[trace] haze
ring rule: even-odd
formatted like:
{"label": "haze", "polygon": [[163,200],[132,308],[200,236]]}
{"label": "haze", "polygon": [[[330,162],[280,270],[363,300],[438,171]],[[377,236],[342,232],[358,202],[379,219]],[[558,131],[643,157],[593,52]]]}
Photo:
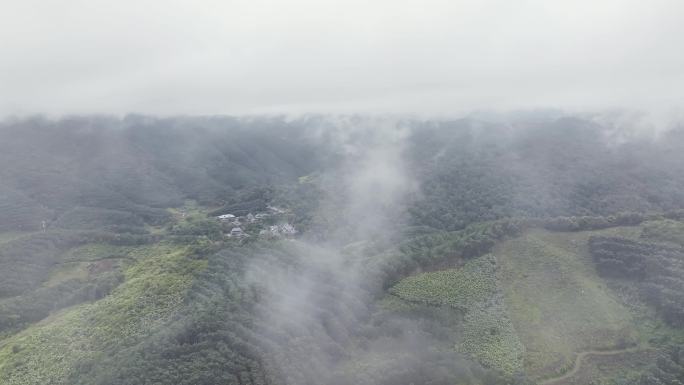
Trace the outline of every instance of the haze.
{"label": "haze", "polygon": [[683,3],[675,0],[583,0],[568,2],[487,0],[483,1],[397,0],[365,1],[314,0],[184,1],[75,1],[4,0],[0,17],[0,116],[41,113],[51,115],[96,113],[121,114],[133,112],[162,115],[337,112],[448,115],[480,109],[513,109],[547,107],[580,110],[615,108],[635,109],[667,115],[677,112],[684,95]]}

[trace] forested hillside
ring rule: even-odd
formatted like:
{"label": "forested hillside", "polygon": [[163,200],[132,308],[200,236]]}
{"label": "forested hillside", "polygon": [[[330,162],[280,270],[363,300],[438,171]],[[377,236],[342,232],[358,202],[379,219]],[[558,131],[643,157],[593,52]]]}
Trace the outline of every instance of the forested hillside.
{"label": "forested hillside", "polygon": [[672,385],[684,382],[681,359],[684,250],[684,130],[675,128],[654,137],[614,135],[619,128],[592,119],[553,113],[501,118],[474,117],[450,121],[349,116],[157,118],[142,116],[13,119],[0,123],[0,384],[284,384],[605,384]]}
{"label": "forested hillside", "polygon": [[628,211],[646,212],[679,209],[684,201],[684,164],[681,153],[684,142],[684,132],[676,130],[668,132],[657,139],[619,141],[611,136],[611,127],[572,117],[564,117],[553,120],[525,120],[495,124],[469,120],[424,124],[415,132],[410,145],[410,154],[415,160],[416,173],[421,176],[424,199],[411,211],[417,222],[442,229],[455,230],[474,222],[514,216],[561,216],[608,215]]}
{"label": "forested hillside", "polygon": [[131,116],[123,119],[88,117],[50,121],[38,119],[4,122],[0,128],[0,154],[2,186],[0,205],[3,230],[38,230],[43,220],[51,222],[75,207],[91,207],[132,213],[150,223],[160,223],[167,219],[165,208],[182,205],[184,199],[194,199],[204,205],[217,206],[241,190],[290,182],[317,169],[319,163],[314,160],[315,148],[307,144],[301,127],[294,127],[279,119],[264,119],[253,122],[224,118],[162,120]]}

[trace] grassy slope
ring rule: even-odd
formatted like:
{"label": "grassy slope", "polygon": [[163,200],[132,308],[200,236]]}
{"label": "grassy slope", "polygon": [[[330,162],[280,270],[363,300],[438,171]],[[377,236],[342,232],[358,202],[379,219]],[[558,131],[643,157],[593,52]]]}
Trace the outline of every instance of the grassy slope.
{"label": "grassy slope", "polygon": [[651,221],[643,224],[642,238],[648,239],[649,241],[653,241],[667,243],[671,243],[675,245],[684,246],[684,222],[666,219],[666,220]]}
{"label": "grassy slope", "polygon": [[0,244],[2,244],[22,237],[27,236],[34,233],[35,232],[23,232],[15,231],[13,232],[0,232]]}
{"label": "grassy slope", "polygon": [[[546,378],[568,369],[578,351],[611,349],[622,344],[636,343],[640,346],[675,339],[684,341],[684,333],[669,328],[659,321],[652,310],[640,303],[626,290],[615,291],[620,282],[612,282],[608,285],[597,276],[585,244],[591,235],[609,235],[633,238],[665,236],[669,242],[682,241],[684,234],[679,223],[647,223],[641,227],[617,228],[595,231],[564,233],[533,230],[496,246],[493,254],[469,261],[462,268],[426,273],[407,278],[394,286],[385,302],[397,311],[411,311],[428,306],[444,306],[465,313],[460,321],[454,321],[456,348],[473,356],[486,365],[511,373],[524,369],[535,378]],[[70,374],[110,351],[119,351],[135,344],[137,339],[165,322],[179,306],[185,291],[205,262],[189,259],[185,248],[163,243],[151,246],[131,247],[90,244],[71,249],[64,256],[65,263],[50,276],[45,286],[83,275],[89,261],[112,258],[124,263],[126,279],[111,295],[101,300],[65,309],[15,335],[0,341],[0,384],[67,384]],[[582,371],[592,370],[591,378],[602,374],[607,376],[629,368],[620,366],[623,358],[614,357],[610,373],[587,362]],[[619,298],[626,299],[635,306],[625,307]],[[652,229],[642,233],[642,227]]]}
{"label": "grassy slope", "polygon": [[134,259],[128,253],[134,253],[136,248],[128,246],[119,246],[97,243],[90,243],[70,249],[61,256],[61,261],[50,273],[46,282],[42,285],[46,287],[51,287],[71,279],[78,279],[85,280],[89,275],[88,269],[93,262],[101,260],[111,260],[116,266],[124,261],[130,261]]}
{"label": "grassy slope", "polygon": [[643,349],[637,347],[614,351],[605,351],[585,352],[577,355],[575,367],[563,375],[538,382],[538,385],[577,385],[596,384],[615,385],[617,381],[624,381],[619,383],[636,384],[641,374],[646,371],[656,358],[656,351]]}
{"label": "grassy slope", "polygon": [[630,312],[597,274],[587,248],[587,239],[593,235],[617,235],[631,238],[638,236],[640,229],[635,227],[571,233],[561,233],[538,230],[529,231],[520,237],[501,243],[494,249],[501,261],[499,276],[504,289],[507,304],[516,329],[526,347],[525,368],[527,373],[536,377],[544,377],[565,371],[572,365],[576,353],[587,350],[613,349],[637,343],[638,335]]}
{"label": "grassy slope", "polygon": [[638,236],[639,228],[614,228],[605,230],[570,233],[557,233],[534,229],[520,237],[503,242],[494,249],[501,262],[499,273],[500,282],[504,288],[506,303],[516,329],[526,348],[525,362],[526,372],[535,377],[546,377],[566,370],[574,361],[575,354],[587,350],[615,349],[638,342],[638,334],[629,311],[596,273],[586,245],[589,237],[600,233],[632,237]]}
{"label": "grassy slope", "polygon": [[[670,230],[666,235],[669,242],[684,238],[676,238],[681,226],[670,223],[649,223],[636,227],[619,227],[594,231],[572,232],[553,232],[542,230],[531,230],[518,237],[500,243],[493,249],[493,255],[472,260],[461,268],[425,273],[406,278],[390,289],[391,296],[384,301],[400,312],[410,308],[410,303],[437,306],[447,306],[465,310],[464,322],[457,327],[461,338],[457,348],[467,352],[484,364],[511,373],[520,367],[530,376],[537,379],[553,377],[570,369],[578,353],[585,351],[600,351],[632,346],[643,348],[668,341],[682,340],[682,332],[668,327],[659,320],[652,309],[645,305],[618,282],[606,281],[597,275],[587,245],[588,238],[595,235],[617,236],[635,239],[647,236],[652,240],[657,234],[664,235],[663,226]],[[582,371],[593,369],[592,376],[612,377],[620,370],[620,355],[611,358],[611,367],[603,372],[591,364],[594,358],[588,359]],[[640,359],[626,359],[622,372],[643,366],[633,364]],[[497,261],[495,269],[485,267],[484,261]],[[649,356],[648,351],[631,353],[633,357],[642,354],[645,361]]]}
{"label": "grassy slope", "polygon": [[123,349],[136,343],[138,339],[165,321],[181,304],[184,293],[196,273],[204,267],[205,261],[189,260],[185,249],[170,245],[159,244],[129,249],[125,256],[134,260],[125,271],[126,281],[110,295],[93,303],[84,304],[63,310],[0,343],[0,382],[4,384],[67,384],[70,374],[81,365],[86,365],[107,352]]}

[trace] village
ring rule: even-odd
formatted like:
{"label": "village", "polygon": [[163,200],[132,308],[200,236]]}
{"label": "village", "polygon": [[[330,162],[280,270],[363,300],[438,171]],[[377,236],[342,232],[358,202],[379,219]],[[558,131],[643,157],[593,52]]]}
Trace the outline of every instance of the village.
{"label": "village", "polygon": [[242,239],[252,236],[257,236],[261,238],[268,238],[272,239],[281,238],[290,238],[295,236],[298,232],[294,226],[287,219],[288,215],[286,210],[272,206],[267,206],[268,211],[254,214],[250,212],[246,215],[242,216],[238,216],[230,213],[220,215],[215,217],[222,225],[224,229],[224,236],[229,238]]}

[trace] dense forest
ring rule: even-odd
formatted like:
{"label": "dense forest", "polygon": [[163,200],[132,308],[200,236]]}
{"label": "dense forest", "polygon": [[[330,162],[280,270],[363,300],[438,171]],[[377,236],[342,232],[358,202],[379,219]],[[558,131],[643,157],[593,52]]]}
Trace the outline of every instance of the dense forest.
{"label": "dense forest", "polygon": [[632,135],[597,119],[554,112],[499,116],[474,116],[458,120],[429,120],[351,116],[261,117],[216,117],[80,116],[55,120],[39,117],[0,122],[0,384],[295,384],[580,384],[684,384],[684,280],[684,128],[676,127],[653,136]]}

